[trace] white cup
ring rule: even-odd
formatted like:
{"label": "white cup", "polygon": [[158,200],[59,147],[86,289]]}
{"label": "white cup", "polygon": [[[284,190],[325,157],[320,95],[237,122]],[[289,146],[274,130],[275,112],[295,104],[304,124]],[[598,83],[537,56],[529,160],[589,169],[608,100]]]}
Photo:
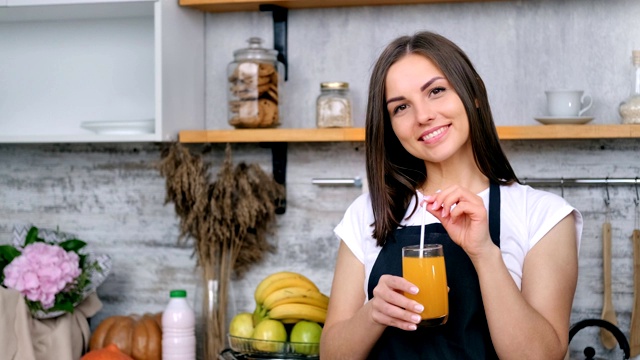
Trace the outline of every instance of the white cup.
{"label": "white cup", "polygon": [[550,90],[545,91],[547,98],[547,111],[549,116],[564,117],[578,117],[583,115],[588,110],[589,110],[592,104],[592,97],[589,95],[583,95],[584,92],[580,90]]}

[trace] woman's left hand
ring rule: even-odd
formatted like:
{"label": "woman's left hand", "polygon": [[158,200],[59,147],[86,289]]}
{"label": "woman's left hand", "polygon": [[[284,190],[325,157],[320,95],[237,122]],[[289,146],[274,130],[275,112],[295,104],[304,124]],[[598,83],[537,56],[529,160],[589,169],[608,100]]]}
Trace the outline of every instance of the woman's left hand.
{"label": "woman's left hand", "polygon": [[489,233],[487,212],[485,206],[481,197],[460,186],[455,185],[426,197],[420,206],[426,206],[427,211],[436,217],[442,224],[453,241],[463,248],[468,255],[472,257],[482,254],[489,246],[493,246]]}

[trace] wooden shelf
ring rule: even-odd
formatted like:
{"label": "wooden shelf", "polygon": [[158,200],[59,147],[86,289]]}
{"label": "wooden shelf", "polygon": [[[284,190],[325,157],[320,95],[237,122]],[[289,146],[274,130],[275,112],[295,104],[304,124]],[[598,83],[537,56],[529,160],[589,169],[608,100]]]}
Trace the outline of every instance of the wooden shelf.
{"label": "wooden shelf", "polygon": [[188,130],[179,132],[179,141],[183,143],[225,143],[229,142],[236,143],[259,142],[333,142],[364,141],[364,128],[300,128],[296,129],[245,129],[192,131]]}
{"label": "wooden shelf", "polygon": [[209,12],[258,11],[261,4],[268,4],[280,6],[289,9],[321,8],[338,7],[367,6],[386,5],[401,5],[414,4],[437,3],[442,3],[485,2],[498,0],[273,0],[269,1],[261,0],[180,0],[179,5]]}
{"label": "wooden shelf", "polygon": [[[228,143],[269,142],[360,142],[364,141],[365,135],[364,128],[329,128],[325,129],[309,128],[302,128],[298,129],[243,129],[221,130],[184,130],[179,133],[179,141],[183,143]],[[587,139],[640,138],[640,125],[535,125],[533,126],[501,126],[497,127],[498,134],[501,140],[540,140]]]}
{"label": "wooden shelf", "polygon": [[640,138],[640,125],[618,124],[614,125],[545,125],[523,126],[505,126],[497,127],[498,133],[501,140],[516,140],[579,139],[604,139],[627,138]]}

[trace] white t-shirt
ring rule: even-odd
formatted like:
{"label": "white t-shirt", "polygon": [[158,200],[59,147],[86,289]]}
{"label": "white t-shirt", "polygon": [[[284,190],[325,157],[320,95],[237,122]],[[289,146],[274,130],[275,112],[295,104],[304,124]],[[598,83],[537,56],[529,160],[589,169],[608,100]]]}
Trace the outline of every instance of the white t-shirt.
{"label": "white t-shirt", "polygon": [[[575,218],[577,248],[579,249],[583,223],[581,213],[561,197],[549,192],[534,189],[528,186],[515,183],[511,185],[500,186],[501,193],[500,216],[500,246],[503,259],[513,279],[519,288],[521,287],[522,271],[525,257],[530,249],[553,227],[569,214],[573,214]],[[372,236],[374,218],[369,194],[365,193],[358,197],[347,209],[343,218],[333,231],[345,243],[358,260],[364,264],[365,270],[364,290],[366,295],[370,274],[381,248],[376,245],[376,241]],[[424,214],[426,224],[440,222],[423,208],[418,208],[411,218],[403,220],[400,224],[405,226],[420,225]],[[488,212],[489,188],[478,194],[483,200]],[[415,198],[412,199],[404,218],[407,218],[414,207]],[[420,201],[425,196],[418,191],[418,197]]]}

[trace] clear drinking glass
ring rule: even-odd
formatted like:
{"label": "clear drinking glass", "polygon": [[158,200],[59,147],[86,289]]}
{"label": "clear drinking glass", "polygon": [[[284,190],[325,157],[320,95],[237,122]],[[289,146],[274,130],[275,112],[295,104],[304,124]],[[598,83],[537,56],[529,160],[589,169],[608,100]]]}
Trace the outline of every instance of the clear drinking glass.
{"label": "clear drinking glass", "polygon": [[424,310],[421,315],[422,320],[418,326],[435,326],[444,324],[447,322],[449,311],[448,292],[445,263],[443,249],[441,244],[425,244],[423,248],[418,245],[402,247],[402,259],[403,277],[420,289],[416,295],[405,293],[405,296],[416,301],[424,306]]}

